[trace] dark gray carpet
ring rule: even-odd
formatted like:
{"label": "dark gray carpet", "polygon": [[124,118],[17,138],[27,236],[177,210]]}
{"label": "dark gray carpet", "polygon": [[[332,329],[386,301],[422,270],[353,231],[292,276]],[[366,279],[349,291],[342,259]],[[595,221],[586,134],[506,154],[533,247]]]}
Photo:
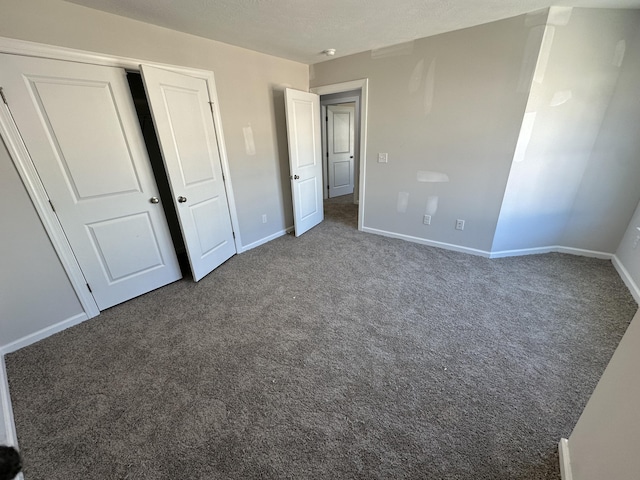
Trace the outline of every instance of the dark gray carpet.
{"label": "dark gray carpet", "polygon": [[342,203],[328,204],[326,221],[300,238],[286,236],[230,260],[196,285],[186,279],[104,312],[98,317],[6,357],[26,480],[163,479],[558,479],[557,441],[568,436],[637,307],[609,261],[554,254],[491,260],[362,233],[355,229],[356,206]]}

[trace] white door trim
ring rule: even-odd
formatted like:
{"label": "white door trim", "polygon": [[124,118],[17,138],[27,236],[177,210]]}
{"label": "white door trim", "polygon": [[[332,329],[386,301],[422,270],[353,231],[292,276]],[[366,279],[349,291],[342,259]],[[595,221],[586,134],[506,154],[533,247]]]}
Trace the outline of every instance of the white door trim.
{"label": "white door trim", "polygon": [[[239,225],[225,145],[214,74],[210,71],[144,61],[144,60],[102,54],[26,41],[0,37],[0,53],[28,56],[122,68],[140,72],[140,64],[145,64],[206,80],[211,100],[214,120],[218,139],[222,167],[225,177],[225,186],[227,194],[232,225],[235,233],[236,252],[242,251]],[[49,204],[49,200],[17,128],[14,123],[7,106],[3,104],[0,110],[0,131],[19,174],[56,251],[88,318],[98,315],[99,310],[95,301],[87,288],[85,279],[62,229]]]}
{"label": "white door trim", "polygon": [[3,438],[6,440],[6,444],[12,446],[17,446],[17,438],[10,394],[4,354],[0,354],[0,439]]}
{"label": "white door trim", "polygon": [[360,147],[358,160],[360,168],[359,176],[358,215],[358,230],[363,230],[364,222],[364,210],[366,168],[366,153],[368,102],[368,78],[346,82],[310,88],[310,92],[320,95],[325,95],[346,92],[361,89],[360,120]]}
{"label": "white door trim", "polygon": [[225,181],[225,186],[235,242],[236,252],[239,253],[243,250],[240,232],[236,206],[231,179],[230,171],[224,138],[217,91],[213,72],[204,72],[206,75],[207,86],[212,104],[215,131],[217,138],[220,158]]}
{"label": "white door trim", "polygon": [[27,41],[8,38],[4,37],[0,37],[0,53],[5,53],[26,56],[70,61],[74,62],[122,68],[139,72],[139,65],[144,64],[173,71],[198,78],[207,79],[212,73],[211,71],[141,60],[133,58],[98,53]]}
{"label": "white door trim", "polygon": [[328,175],[327,142],[327,124],[326,119],[328,112],[327,106],[321,103],[320,110],[321,108],[321,144],[322,152],[323,174],[323,200],[329,199],[328,190],[329,186]]}

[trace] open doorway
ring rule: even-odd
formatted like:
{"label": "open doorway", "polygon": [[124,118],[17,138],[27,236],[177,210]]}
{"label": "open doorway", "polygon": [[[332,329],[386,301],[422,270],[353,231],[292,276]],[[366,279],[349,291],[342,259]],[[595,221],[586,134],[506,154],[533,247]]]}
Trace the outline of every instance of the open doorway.
{"label": "open doorway", "polygon": [[[324,184],[323,195],[324,201],[339,202],[347,201],[358,206],[357,229],[362,230],[364,223],[365,184],[366,164],[367,101],[368,95],[368,80],[364,79],[341,83],[310,88],[310,92],[320,95],[320,100],[322,120],[322,148]],[[339,190],[332,192],[332,184],[336,187],[335,175],[331,175],[329,158],[330,154],[328,134],[329,112],[330,106],[337,105],[349,105],[353,105],[354,111],[353,154],[347,153],[347,157],[353,156],[352,173],[348,164],[337,165],[338,173],[342,172],[342,179],[348,178],[350,172],[353,179],[353,192],[349,193],[349,186],[341,192]],[[336,150],[343,152],[347,149],[347,142],[342,138],[342,144]],[[343,114],[341,122],[346,123],[347,117]],[[343,185],[348,182],[341,181]]]}
{"label": "open doorway", "polygon": [[358,177],[359,157],[360,97],[360,91],[351,91],[336,94],[322,95],[320,99],[322,119],[322,147],[324,186],[324,199],[349,196],[354,204],[358,204]]}

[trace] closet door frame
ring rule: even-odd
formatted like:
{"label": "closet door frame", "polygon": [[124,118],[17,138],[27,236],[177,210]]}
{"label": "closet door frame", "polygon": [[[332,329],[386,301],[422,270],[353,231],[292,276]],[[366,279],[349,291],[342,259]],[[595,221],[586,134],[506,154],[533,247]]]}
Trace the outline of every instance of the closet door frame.
{"label": "closet door frame", "polygon": [[[205,80],[212,103],[213,118],[219,149],[221,164],[225,179],[225,188],[228,201],[232,226],[235,233],[235,246],[238,253],[242,251],[242,245],[236,207],[222,126],[214,74],[210,71],[144,61],[140,59],[107,55],[31,42],[0,37],[0,53],[4,53],[114,67],[136,72],[140,72],[140,65],[149,65]],[[46,192],[6,104],[0,99],[0,134],[5,142],[11,157],[68,277],[88,318],[95,317],[100,313],[97,304],[88,288],[83,274],[63,230],[52,209]]]}

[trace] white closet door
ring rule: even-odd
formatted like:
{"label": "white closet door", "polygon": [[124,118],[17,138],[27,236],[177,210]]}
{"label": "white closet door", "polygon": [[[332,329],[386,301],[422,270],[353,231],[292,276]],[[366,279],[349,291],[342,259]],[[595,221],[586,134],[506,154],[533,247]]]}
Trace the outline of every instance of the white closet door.
{"label": "white closet door", "polygon": [[143,79],[175,204],[194,280],[199,280],[236,253],[228,202],[222,171],[219,149],[206,81],[153,67],[141,65]]}
{"label": "white closet door", "polygon": [[53,205],[56,213],[100,310],[104,309],[179,279],[181,274],[149,161],[125,74],[123,69],[51,60],[0,54],[0,84],[4,89],[11,112]]}
{"label": "white closet door", "polygon": [[319,95],[286,88],[285,93],[286,116],[288,137],[290,172],[294,217],[295,236],[299,236],[324,220],[323,204],[320,117]]}

